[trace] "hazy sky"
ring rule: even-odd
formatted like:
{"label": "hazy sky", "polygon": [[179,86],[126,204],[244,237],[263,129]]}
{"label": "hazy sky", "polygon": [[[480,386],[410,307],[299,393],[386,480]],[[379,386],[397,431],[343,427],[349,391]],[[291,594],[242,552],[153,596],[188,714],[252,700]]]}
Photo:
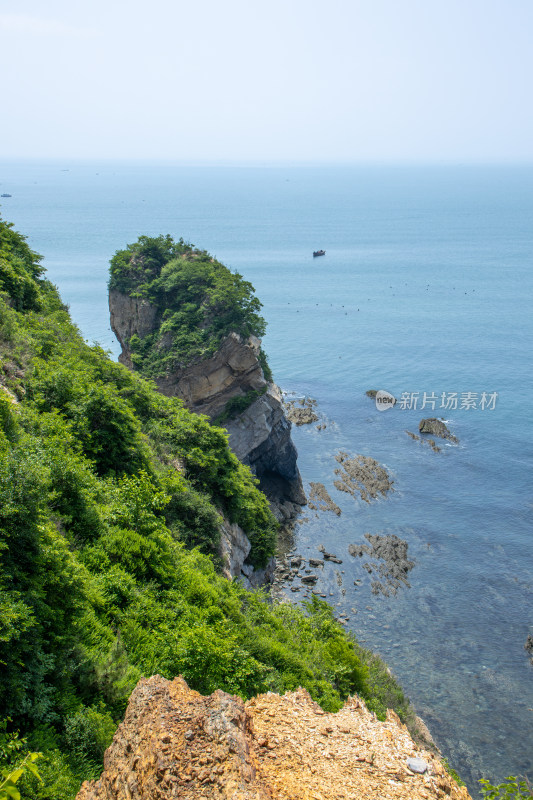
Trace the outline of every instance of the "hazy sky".
{"label": "hazy sky", "polygon": [[2,69],[0,100],[0,157],[121,157],[193,160],[413,161],[533,160],[533,0],[282,0],[92,0],[81,4],[71,0],[0,0],[0,49]]}

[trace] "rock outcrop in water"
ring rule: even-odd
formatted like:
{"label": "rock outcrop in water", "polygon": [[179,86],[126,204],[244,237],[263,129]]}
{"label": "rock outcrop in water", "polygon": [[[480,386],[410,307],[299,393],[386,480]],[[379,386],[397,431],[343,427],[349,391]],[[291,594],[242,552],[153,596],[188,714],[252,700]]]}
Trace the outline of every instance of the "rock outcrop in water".
{"label": "rock outcrop in water", "polygon": [[419,431],[423,434],[430,434],[453,442],[458,443],[459,439],[450,432],[443,420],[436,418],[427,418],[421,420],[419,424]]}
{"label": "rock outcrop in water", "polygon": [[393,491],[393,481],[385,469],[375,460],[367,456],[357,455],[351,459],[345,451],[340,451],[335,457],[336,461],[343,466],[334,470],[338,478],[334,483],[335,487],[340,491],[350,494],[355,498],[360,496],[365,502],[369,503],[380,495],[385,496],[389,491]]}
{"label": "rock outcrop in water", "polygon": [[312,510],[329,511],[333,511],[337,516],[341,516],[341,509],[332,499],[322,483],[314,482],[310,482],[311,491],[309,497],[308,507]]}
{"label": "rock outcrop in water", "polygon": [[381,798],[385,800],[469,800],[468,792],[454,782],[436,755],[419,749],[394,712],[389,711],[385,722],[379,722],[357,697],[350,698],[339,712],[326,715],[303,689],[280,696],[269,692],[245,703],[238,697],[217,691],[207,698],[191,690],[181,677],[170,681],[154,676],[140,681],[131,696],[125,717],[105,755],[103,772],[99,780],[83,783],[76,800],[201,800],[316,800],[366,798]]}
{"label": "rock outcrop in water", "polygon": [[[259,479],[261,487],[269,499],[275,515],[282,521],[292,518],[306,501],[297,464],[297,452],[291,438],[291,426],[284,413],[280,391],[276,385],[266,380],[260,361],[260,340],[253,336],[245,338],[236,333],[231,333],[224,338],[216,352],[208,358],[194,360],[189,364],[153,378],[161,393],[181,398],[189,410],[208,415],[213,421],[222,416],[221,424],[228,430],[230,447],[240,460],[249,466]],[[119,361],[133,369],[132,353],[129,344],[134,335],[142,340],[158,329],[160,313],[157,308],[146,300],[112,289],[109,295],[111,326],[122,348]],[[238,400],[251,403],[243,410],[223,419],[225,412]]]}
{"label": "rock outcrop in water", "polygon": [[533,636],[530,634],[528,634],[524,648],[531,658],[530,659],[530,660],[533,665]]}
{"label": "rock outcrop in water", "polygon": [[434,452],[441,452],[441,448],[436,445],[435,440],[431,438],[425,439],[410,431],[406,430],[408,436],[415,441],[420,441],[420,442],[428,444]]}
{"label": "rock outcrop in water", "polygon": [[285,412],[288,419],[297,426],[308,424],[318,421],[319,418],[315,411],[316,405],[316,400],[309,398],[303,398],[298,402],[294,400],[286,402],[284,405]]}

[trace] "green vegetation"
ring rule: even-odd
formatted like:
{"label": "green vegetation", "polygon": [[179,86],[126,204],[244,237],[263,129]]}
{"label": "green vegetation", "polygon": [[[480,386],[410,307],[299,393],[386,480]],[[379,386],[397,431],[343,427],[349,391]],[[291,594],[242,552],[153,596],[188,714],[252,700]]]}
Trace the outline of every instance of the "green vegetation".
{"label": "green vegetation", "polygon": [[157,378],[186,365],[195,359],[208,357],[217,350],[223,338],[233,331],[245,337],[253,335],[260,337],[264,335],[266,325],[259,313],[261,304],[254,294],[253,286],[209,255],[180,239],[177,243],[168,235],[155,238],[141,236],[137,242],[116,253],[111,260],[109,287],[130,295],[146,299],[157,308],[156,330],[143,338],[133,335],[127,344],[132,353],[132,364],[144,377]]}
{"label": "green vegetation", "polygon": [[446,758],[442,758],[442,762],[444,767],[448,773],[456,782],[460,786],[466,786],[465,782],[464,782],[460,776],[450,765]]}
{"label": "green vegetation", "polygon": [[[394,707],[405,721],[410,713],[406,700],[380,660],[363,649],[335,620],[329,606],[315,599],[303,609],[273,602],[260,592],[251,593],[217,574],[217,551],[221,515],[241,526],[252,542],[251,561],[263,565],[275,548],[276,523],[250,472],[229,450],[225,432],[186,410],[178,400],[161,396],[150,382],[111,361],[99,347],[85,344],[52,285],[42,277],[38,257],[27,248],[24,238],[0,221],[0,261],[3,277],[0,307],[0,718],[0,764],[5,780],[24,763],[31,773],[21,775],[15,790],[39,800],[73,799],[82,781],[100,774],[103,754],[124,712],[130,692],[140,676],[158,673],[171,678],[181,673],[193,688],[206,694],[218,688],[246,697],[269,690],[282,692],[303,685],[325,709],[336,710],[349,693],[359,692],[382,718],[388,705]],[[39,765],[42,784],[29,768],[35,750],[44,753]],[[167,239],[158,242],[175,256],[177,246]]]}
{"label": "green vegetation", "polygon": [[261,390],[250,390],[246,393],[232,398],[227,402],[222,412],[212,421],[218,425],[242,413],[257,399],[266,393],[268,387],[264,386]]}
{"label": "green vegetation", "polygon": [[37,781],[42,783],[42,779],[35,764],[38,759],[42,757],[42,753],[28,752],[26,739],[21,739],[18,732],[7,732],[7,725],[12,721],[8,718],[0,721],[0,778],[0,800],[20,800],[21,795],[17,785],[24,776],[33,776]]}
{"label": "green vegetation", "polygon": [[27,753],[20,763],[14,768],[10,770],[3,770],[0,785],[0,800],[20,800],[21,796],[17,784],[21,778],[29,773],[42,783],[42,779],[34,762],[41,757],[41,753]]}
{"label": "green vegetation", "polygon": [[41,257],[31,250],[23,237],[13,230],[13,224],[2,222],[0,229],[0,290],[9,294],[11,304],[16,310],[39,309],[40,305],[40,300],[37,282],[43,273],[43,269],[40,264]]}
{"label": "green vegetation", "polygon": [[480,779],[482,796],[486,800],[532,800],[533,796],[530,785],[527,781],[519,779],[513,776],[509,776],[501,784],[493,785],[486,779]]}
{"label": "green vegetation", "polygon": [[273,382],[273,375],[269,364],[267,358],[267,356],[263,349],[260,349],[259,354],[259,362],[262,368],[265,379],[269,382]]}

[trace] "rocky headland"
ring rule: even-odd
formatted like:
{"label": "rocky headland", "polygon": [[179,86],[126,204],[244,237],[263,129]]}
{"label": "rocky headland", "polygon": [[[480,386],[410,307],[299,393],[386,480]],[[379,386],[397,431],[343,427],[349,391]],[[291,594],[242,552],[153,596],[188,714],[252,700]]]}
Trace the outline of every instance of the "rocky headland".
{"label": "rocky headland", "polygon": [[240,698],[218,691],[207,697],[191,690],[181,677],[170,681],[157,675],[141,680],[131,696],[125,717],[105,755],[103,772],[99,780],[83,783],[76,800],[166,800],[172,798],[187,800],[325,800],[332,798],[347,800],[357,797],[380,798],[384,800],[468,800],[469,795],[446,771],[438,756],[419,747],[393,711],[388,711],[386,721],[380,722],[357,696],[350,697],[338,713],[325,713],[303,688],[280,696],[270,692],[243,702]]}
{"label": "rocky headland", "polygon": [[[429,797],[467,797],[446,775],[436,758],[419,750],[392,713],[380,724],[354,693],[359,692],[382,719],[389,704],[411,725],[409,709],[390,672],[342,630],[348,619],[313,597],[303,610],[285,606],[223,578],[213,563],[220,532],[223,575],[244,577],[251,586],[265,578],[277,528],[264,497],[229,447],[222,432],[186,406],[232,425],[261,404],[249,427],[268,431],[251,451],[269,481],[274,470],[265,443],[270,439],[280,480],[283,448],[271,435],[290,426],[281,422],[278,393],[259,345],[262,326],[250,286],[227,270],[216,280],[214,259],[168,237],[141,237],[137,245],[117,253],[112,263],[113,324],[122,337],[124,366],[113,363],[99,347],[89,347],[67,315],[53,286],[40,278],[39,257],[2,221],[0,232],[10,246],[3,252],[16,293],[0,292],[0,310],[5,320],[0,387],[5,542],[2,575],[8,611],[1,660],[6,668],[0,696],[2,719],[16,719],[22,737],[44,753],[46,785],[36,790],[44,797],[73,796],[82,778],[92,778],[108,744],[102,778],[84,783],[79,798],[230,798]],[[291,557],[290,569],[313,596],[318,575],[330,575],[344,594],[342,560],[319,544],[315,558]],[[379,493],[391,483],[372,462],[339,455],[344,491]],[[124,723],[112,734],[138,676],[160,671],[171,677],[185,673],[190,683],[207,694],[220,687],[252,699],[246,703],[219,690],[208,698],[190,690],[183,680],[142,679],[132,694]],[[154,380],[188,379],[188,401],[174,402],[131,371]],[[380,561],[406,560],[407,551],[376,536],[365,553]],[[270,687],[282,692],[303,685],[330,710],[351,696],[338,714],[326,714],[303,689],[281,696],[257,694]],[[314,484],[317,509],[336,512],[324,486]],[[206,364],[207,389],[195,389],[193,367]],[[62,664],[77,681],[64,683]],[[294,454],[288,446],[285,455],[290,465]],[[21,490],[13,496],[13,476]]]}
{"label": "rocky headland", "polygon": [[291,438],[291,425],[284,411],[280,390],[273,382],[258,335],[264,331],[265,323],[257,312],[260,306],[251,286],[203,251],[165,237],[145,241],[142,236],[138,243],[118,252],[112,261],[109,300],[111,326],[122,348],[118,361],[153,380],[160,391],[167,396],[180,398],[190,411],[209,416],[211,421],[228,429],[230,448],[256,475],[278,521],[286,521],[294,517],[306,501],[297,464],[297,453]]}

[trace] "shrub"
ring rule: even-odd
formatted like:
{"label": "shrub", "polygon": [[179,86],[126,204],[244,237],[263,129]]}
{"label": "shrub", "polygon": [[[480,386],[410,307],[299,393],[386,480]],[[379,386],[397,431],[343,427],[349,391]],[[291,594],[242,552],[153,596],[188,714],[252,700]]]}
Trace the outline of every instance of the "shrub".
{"label": "shrub", "polygon": [[168,526],[188,548],[198,547],[202,552],[217,557],[221,534],[221,518],[214,508],[208,496],[192,489],[173,493],[169,502],[165,509],[165,518]]}
{"label": "shrub", "polygon": [[239,395],[232,398],[227,402],[223,410],[213,421],[213,425],[220,425],[224,422],[241,414],[260,397],[266,393],[268,387],[264,386],[261,390],[250,390],[243,395]]}
{"label": "shrub", "polygon": [[43,269],[40,264],[41,257],[32,251],[26,243],[25,237],[13,230],[12,224],[6,223],[0,219],[0,290],[6,292],[10,299],[11,305],[17,310],[40,309],[41,302],[38,278],[43,274]]}
{"label": "shrub", "polygon": [[110,744],[117,726],[108,710],[107,712],[102,703],[97,707],[81,708],[74,714],[67,716],[64,723],[64,732],[63,737],[66,750],[75,758],[86,759],[99,763],[102,761],[104,752]]}
{"label": "shrub", "polygon": [[263,371],[264,378],[269,383],[273,381],[273,375],[270,366],[268,362],[267,355],[263,349],[261,348],[259,352],[259,362]]}
{"label": "shrub", "polygon": [[13,441],[15,440],[18,432],[18,428],[13,407],[13,402],[4,391],[0,388],[0,432],[2,432],[8,440]]}
{"label": "shrub", "polygon": [[89,391],[87,396],[76,408],[73,415],[76,428],[85,454],[95,465],[97,471],[101,476],[111,472],[120,474],[124,472],[132,473],[148,466],[148,457],[144,450],[139,424],[130,407],[110,387],[95,385]]}
{"label": "shrub", "polygon": [[35,765],[35,761],[42,757],[42,753],[28,753],[20,763],[14,768],[6,770],[2,770],[2,776],[0,779],[0,800],[20,800],[21,795],[16,785],[19,781],[26,773],[30,773],[40,781],[42,780]]}
{"label": "shrub", "polygon": [[482,797],[486,800],[531,800],[533,796],[529,783],[525,780],[519,780],[517,777],[509,776],[501,783],[497,785],[493,785],[487,779],[480,779]]}

